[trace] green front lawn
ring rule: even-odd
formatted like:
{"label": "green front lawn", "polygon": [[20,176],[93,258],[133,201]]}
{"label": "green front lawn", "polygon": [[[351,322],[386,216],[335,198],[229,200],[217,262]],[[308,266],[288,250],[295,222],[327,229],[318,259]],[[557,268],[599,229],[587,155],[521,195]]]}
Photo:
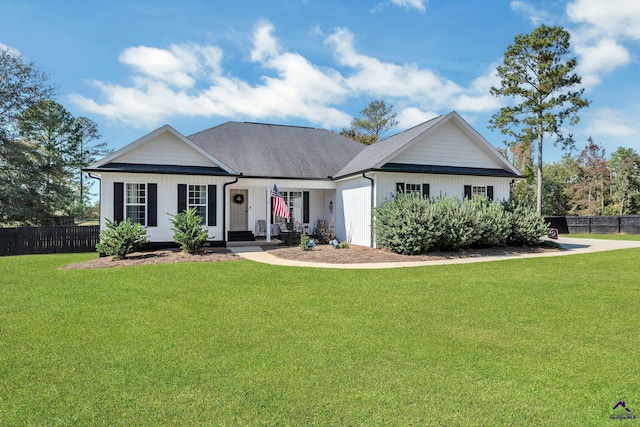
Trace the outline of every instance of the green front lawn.
{"label": "green front lawn", "polygon": [[561,237],[574,238],[588,238],[593,239],[616,240],[625,240],[640,241],[640,234],[562,234]]}
{"label": "green front lawn", "polygon": [[13,257],[0,257],[0,425],[267,425],[607,425],[615,403],[621,399],[640,416],[640,283],[637,266],[640,250],[622,250],[594,254],[446,266],[382,270],[328,270],[269,266],[250,262],[172,264],[97,270],[58,271],[58,265],[89,259],[93,254]]}

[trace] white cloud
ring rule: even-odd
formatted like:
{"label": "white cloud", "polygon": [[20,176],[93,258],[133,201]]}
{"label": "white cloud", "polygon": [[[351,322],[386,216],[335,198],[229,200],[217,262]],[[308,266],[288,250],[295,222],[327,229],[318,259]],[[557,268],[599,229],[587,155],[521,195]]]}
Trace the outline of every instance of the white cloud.
{"label": "white cloud", "polygon": [[[225,117],[249,117],[253,119],[299,117],[327,127],[348,125],[352,117],[329,105],[343,101],[347,93],[342,84],[339,73],[317,67],[298,54],[282,52],[277,41],[273,36],[273,26],[267,22],[260,22],[254,32],[251,59],[266,69],[275,72],[275,76],[263,75],[260,84],[253,85],[232,76],[223,75],[221,64],[222,52],[217,46],[173,45],[168,49],[151,48],[143,46],[124,50],[120,58],[121,62],[130,66],[138,73],[132,78],[133,86],[129,87],[112,83],[92,82],[105,99],[102,103],[77,94],[71,94],[70,100],[87,111],[138,126],[154,126],[169,117],[178,115],[194,117],[220,116]],[[204,81],[205,89],[195,89],[199,79]]]}
{"label": "white cloud", "polygon": [[427,104],[434,108],[441,108],[455,95],[462,92],[462,88],[453,82],[439,76],[434,72],[428,69],[421,69],[415,64],[405,64],[399,65],[387,62],[383,62],[375,58],[359,54],[353,46],[353,36],[347,29],[339,29],[326,39],[327,44],[333,47],[339,64],[355,71],[345,78],[345,84],[353,94],[369,94],[376,97],[410,98],[417,102]]}
{"label": "white cloud", "polygon": [[640,40],[640,2],[633,0],[575,0],[567,5],[567,15],[574,22],[587,24],[593,26],[602,34],[615,37],[626,37],[637,40]]}
{"label": "white cloud", "polygon": [[251,53],[251,60],[257,62],[261,62],[269,58],[274,57],[280,53],[280,48],[278,42],[273,35],[275,29],[271,23],[267,22],[260,22],[258,25],[254,33],[254,40],[253,38],[254,47]]}
{"label": "white cloud", "polygon": [[435,112],[431,111],[423,111],[415,107],[408,107],[401,110],[397,115],[398,124],[402,129],[406,129],[415,126],[431,119],[438,116],[439,114]]}
{"label": "white cloud", "polygon": [[224,70],[222,65],[223,51],[215,46],[202,46],[194,44],[172,45],[166,49],[142,46],[125,49],[119,59],[134,70],[130,85],[94,81],[90,83],[101,93],[99,100],[72,93],[69,99],[86,111],[138,126],[154,126],[171,117],[179,116],[196,117],[209,117],[214,116],[232,118],[246,117],[254,120],[300,118],[315,124],[334,129],[348,126],[352,117],[336,107],[351,98],[367,96],[373,99],[384,99],[404,106],[402,113],[403,126],[413,124],[420,117],[429,119],[436,110],[486,111],[495,110],[498,100],[487,94],[496,74],[493,67],[465,88],[427,68],[412,63],[396,64],[361,54],[355,49],[353,36],[347,29],[337,29],[325,39],[325,45],[334,51],[338,69],[314,64],[300,54],[286,51],[274,35],[275,29],[271,23],[262,21],[254,29],[249,59],[263,72],[256,84],[239,78]]}
{"label": "white cloud", "polygon": [[612,72],[616,69],[631,63],[631,56],[626,47],[621,44],[627,40],[640,40],[640,2],[624,0],[609,0],[605,2],[598,0],[575,0],[568,4],[566,10],[568,18],[573,22],[579,25],[572,33],[572,42],[575,51],[579,57],[579,65],[578,72],[583,78],[583,84],[587,87],[595,86],[602,81],[602,76]]}
{"label": "white cloud", "polygon": [[477,112],[496,111],[503,106],[505,100],[496,97],[490,94],[491,87],[500,87],[500,78],[498,77],[496,67],[499,65],[496,63],[491,65],[484,74],[478,77],[472,81],[470,86],[466,91],[466,93],[462,94],[454,100],[453,107],[455,110]]}
{"label": "white cloud", "polygon": [[587,87],[591,87],[601,82],[601,75],[608,73],[621,66],[628,64],[631,59],[628,51],[613,39],[609,38],[604,38],[591,45],[577,44],[574,49],[576,53],[580,58],[577,71],[582,77],[583,84]]}
{"label": "white cloud", "polygon": [[588,119],[586,121],[587,125],[583,133],[590,136],[628,137],[637,133],[639,131],[630,125],[631,120],[620,112],[612,109],[603,108],[590,111]]}
{"label": "white cloud", "polygon": [[222,58],[222,51],[216,47],[208,46],[203,47],[198,45],[171,45],[169,50],[143,46],[129,48],[124,50],[118,59],[123,63],[129,65],[147,78],[156,79],[177,87],[186,88],[194,86],[197,76],[203,71],[205,67],[214,72],[220,72],[220,62]]}
{"label": "white cloud", "polygon": [[425,0],[392,0],[392,3],[396,5],[400,6],[406,9],[410,9],[413,8],[423,12],[426,10],[426,5],[427,1]]}
{"label": "white cloud", "polygon": [[551,17],[549,13],[542,9],[534,6],[524,1],[520,0],[512,0],[510,4],[510,8],[517,13],[521,13],[527,16],[527,17],[533,25],[539,25],[543,23],[548,23],[551,21]]}

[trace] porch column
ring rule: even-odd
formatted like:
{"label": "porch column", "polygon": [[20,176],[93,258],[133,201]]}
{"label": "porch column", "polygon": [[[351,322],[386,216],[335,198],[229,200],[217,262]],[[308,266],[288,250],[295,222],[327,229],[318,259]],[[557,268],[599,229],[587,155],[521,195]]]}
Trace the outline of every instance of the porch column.
{"label": "porch column", "polygon": [[271,242],[271,226],[270,222],[271,216],[271,191],[269,187],[267,187],[266,190],[266,242],[269,243]]}

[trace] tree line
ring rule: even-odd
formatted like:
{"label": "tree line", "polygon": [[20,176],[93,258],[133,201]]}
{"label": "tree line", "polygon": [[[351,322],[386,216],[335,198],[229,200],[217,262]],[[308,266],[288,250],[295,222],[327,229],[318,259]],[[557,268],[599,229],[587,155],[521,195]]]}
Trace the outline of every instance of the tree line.
{"label": "tree line", "polygon": [[53,225],[72,222],[87,215],[91,207],[90,192],[92,184],[82,169],[95,161],[96,157],[109,153],[105,142],[97,142],[101,137],[95,122],[85,117],[75,117],[62,105],[54,100],[56,91],[47,74],[37,69],[35,65],[7,49],[0,50],[0,225]]}
{"label": "tree line", "polygon": [[[579,215],[617,215],[640,214],[640,155],[632,148],[619,147],[607,157],[606,149],[589,137],[582,151],[565,153],[559,162],[545,164],[543,170],[544,177],[542,193],[543,205],[543,215],[548,216]],[[536,190],[536,181],[533,163],[531,156],[514,146],[502,151],[524,174],[525,178],[515,183],[511,191],[511,197],[530,204],[535,204]]]}

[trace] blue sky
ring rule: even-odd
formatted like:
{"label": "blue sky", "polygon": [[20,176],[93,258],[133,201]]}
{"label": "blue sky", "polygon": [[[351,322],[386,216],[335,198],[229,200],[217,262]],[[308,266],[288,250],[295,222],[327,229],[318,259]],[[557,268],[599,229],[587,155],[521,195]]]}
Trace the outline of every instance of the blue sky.
{"label": "blue sky", "polygon": [[[502,147],[502,135],[487,128],[489,119],[505,102],[490,96],[489,87],[498,84],[494,69],[517,34],[529,33],[541,23],[563,26],[572,33],[572,45],[591,107],[580,111],[581,123],[570,128],[580,150],[590,135],[610,153],[620,146],[640,149],[640,66],[640,2],[627,0],[511,0],[498,1],[446,0],[321,0],[222,1],[208,0],[173,1],[157,0],[95,2],[36,0],[3,0],[0,16],[0,45],[17,51],[49,74],[58,91],[58,100],[75,115],[94,119],[109,147],[117,149],[166,123],[186,135],[231,120],[301,125],[340,130],[372,100],[381,99],[393,105],[400,121],[396,132],[455,109],[495,146]],[[557,161],[562,153],[548,142],[545,147],[545,161]]]}

